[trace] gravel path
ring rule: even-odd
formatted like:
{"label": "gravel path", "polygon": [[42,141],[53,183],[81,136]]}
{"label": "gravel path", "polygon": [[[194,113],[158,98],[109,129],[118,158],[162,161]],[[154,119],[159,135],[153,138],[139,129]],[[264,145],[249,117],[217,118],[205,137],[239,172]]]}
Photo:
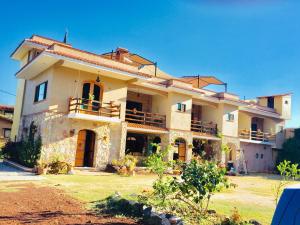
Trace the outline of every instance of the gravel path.
{"label": "gravel path", "polygon": [[0,181],[25,181],[30,180],[28,181],[40,180],[43,178],[41,177],[29,172],[25,172],[17,169],[13,167],[9,166],[1,161],[0,162]]}

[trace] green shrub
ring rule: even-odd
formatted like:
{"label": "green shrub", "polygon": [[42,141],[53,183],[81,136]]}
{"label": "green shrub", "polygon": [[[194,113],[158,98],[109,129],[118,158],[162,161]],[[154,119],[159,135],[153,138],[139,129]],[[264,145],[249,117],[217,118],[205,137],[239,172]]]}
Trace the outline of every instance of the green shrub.
{"label": "green shrub", "polygon": [[295,133],[294,137],[287,140],[283,143],[282,149],[283,150],[278,152],[277,162],[277,166],[278,164],[285,160],[290,161],[293,163],[297,163],[300,164],[300,129],[295,129]]}
{"label": "green shrub", "polygon": [[154,173],[158,175],[161,178],[168,167],[170,167],[172,162],[169,162],[165,160],[165,158],[170,150],[170,147],[172,146],[167,146],[167,148],[163,150],[162,150],[159,148],[157,148],[157,152],[150,155],[145,161],[146,166]]}
{"label": "green shrub", "polygon": [[[192,162],[185,165],[182,175],[180,180],[175,177],[168,176],[161,173],[162,169],[158,170],[159,178],[153,183],[153,192],[148,192],[141,196],[139,196],[140,201],[147,204],[152,205],[165,212],[170,212],[184,218],[190,223],[187,224],[199,224],[201,220],[208,216],[207,211],[210,201],[212,195],[223,188],[229,188],[228,182],[225,176],[225,169],[218,167],[216,163],[205,161],[201,163],[193,159]],[[153,159],[152,163],[157,162]]]}
{"label": "green shrub", "polygon": [[123,159],[119,160],[112,160],[112,165],[118,167],[118,173],[122,175],[128,175],[132,174],[135,168],[137,163],[137,159],[134,156],[130,155],[126,155]]}
{"label": "green shrub", "polygon": [[36,138],[35,135],[36,131],[36,127],[33,122],[32,122],[30,126],[29,134],[28,136],[23,138],[20,142],[14,142],[8,141],[2,149],[2,151],[3,157],[18,163],[24,166],[32,168],[37,165],[38,160],[40,159],[42,143],[41,137],[39,134]]}
{"label": "green shrub", "polygon": [[48,164],[49,171],[48,169],[48,172],[50,174],[68,174],[68,172],[70,172],[72,168],[72,165],[66,162],[59,161],[55,161]]}

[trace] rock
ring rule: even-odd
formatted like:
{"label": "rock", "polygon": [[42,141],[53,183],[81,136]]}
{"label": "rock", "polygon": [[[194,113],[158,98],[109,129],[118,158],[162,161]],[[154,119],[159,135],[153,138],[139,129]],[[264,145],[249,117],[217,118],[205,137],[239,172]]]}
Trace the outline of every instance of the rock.
{"label": "rock", "polygon": [[256,220],[252,219],[248,222],[251,224],[256,225],[263,225]]}
{"label": "rock", "polygon": [[181,218],[174,216],[173,216],[169,218],[169,221],[171,225],[183,225],[183,222]]}
{"label": "rock", "polygon": [[150,217],[146,218],[144,221],[146,225],[162,225],[162,219],[159,214],[155,213],[156,212],[151,212],[151,213]]}
{"label": "rock", "polygon": [[151,205],[149,208],[149,206],[145,206],[144,204],[143,209],[143,215],[146,219],[147,218],[151,216],[152,209]]}

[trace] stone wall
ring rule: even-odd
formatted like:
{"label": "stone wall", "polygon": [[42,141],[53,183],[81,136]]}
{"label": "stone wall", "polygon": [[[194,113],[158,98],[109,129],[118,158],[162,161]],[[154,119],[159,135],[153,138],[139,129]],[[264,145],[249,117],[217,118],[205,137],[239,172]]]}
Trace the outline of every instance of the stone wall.
{"label": "stone wall", "polygon": [[41,136],[43,145],[41,159],[47,161],[51,160],[51,158],[59,156],[74,165],[75,161],[78,132],[84,129],[94,131],[96,135],[94,159],[94,166],[99,168],[105,165],[113,159],[122,157],[125,151],[126,135],[126,123],[111,124],[107,123],[82,120],[69,119],[66,114],[62,113],[48,112],[34,114],[22,117],[19,133],[19,137],[25,136],[29,129],[30,124],[33,120],[38,129],[38,132]]}

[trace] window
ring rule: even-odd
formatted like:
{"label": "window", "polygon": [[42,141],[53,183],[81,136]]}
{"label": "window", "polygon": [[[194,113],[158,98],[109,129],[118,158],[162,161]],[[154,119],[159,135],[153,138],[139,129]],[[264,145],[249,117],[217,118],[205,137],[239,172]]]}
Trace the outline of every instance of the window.
{"label": "window", "polygon": [[267,107],[272,108],[274,108],[274,97],[268,97],[267,100]]}
{"label": "window", "polygon": [[227,121],[232,121],[230,122],[234,121],[234,114],[230,113],[228,113],[227,116]]}
{"label": "window", "polygon": [[10,138],[11,130],[10,128],[3,128],[3,137],[6,138]]}
{"label": "window", "polygon": [[177,104],[177,110],[182,112],[186,112],[186,104],[178,103]]}
{"label": "window", "polygon": [[38,102],[46,99],[47,91],[47,85],[48,81],[44,82],[40,84],[37,87],[36,85],[35,93],[34,102]]}
{"label": "window", "polygon": [[285,100],[285,104],[289,104],[288,100]]}

